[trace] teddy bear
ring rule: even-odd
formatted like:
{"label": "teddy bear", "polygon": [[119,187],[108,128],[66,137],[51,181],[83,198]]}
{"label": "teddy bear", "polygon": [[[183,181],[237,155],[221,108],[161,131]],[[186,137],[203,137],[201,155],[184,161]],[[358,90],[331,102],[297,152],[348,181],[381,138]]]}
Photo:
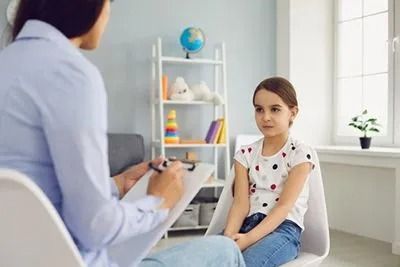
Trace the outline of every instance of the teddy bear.
{"label": "teddy bear", "polygon": [[170,88],[170,100],[181,101],[190,101],[194,100],[194,95],[192,91],[186,83],[184,79],[181,77],[177,77],[175,81],[172,84]]}
{"label": "teddy bear", "polygon": [[220,105],[224,103],[223,99],[219,94],[215,92],[211,92],[207,85],[204,81],[201,81],[200,84],[197,84],[191,87],[194,96],[194,100],[198,100],[203,101],[212,102],[217,105]]}

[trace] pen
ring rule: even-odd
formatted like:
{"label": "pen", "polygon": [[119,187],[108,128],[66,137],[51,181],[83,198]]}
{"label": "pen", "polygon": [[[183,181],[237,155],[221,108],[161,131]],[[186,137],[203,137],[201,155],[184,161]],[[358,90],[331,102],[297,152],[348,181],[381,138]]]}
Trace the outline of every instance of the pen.
{"label": "pen", "polygon": [[184,168],[190,171],[193,171],[195,169],[196,165],[196,161],[183,159],[169,158],[163,162],[163,166],[166,167],[168,166],[168,161],[171,162],[176,161],[180,161],[184,164],[187,164],[192,166],[190,167]]}
{"label": "pen", "polygon": [[163,170],[162,170],[156,166],[153,165],[152,162],[149,162],[148,164],[149,168],[153,170],[159,172],[157,173],[162,173]]}
{"label": "pen", "polygon": [[[180,160],[180,161],[185,164],[189,164],[192,166],[185,169],[192,171],[195,169],[196,165],[194,161],[182,160]],[[157,173],[162,173],[163,171],[163,169],[161,169],[158,167],[153,165],[152,162],[149,162],[148,164],[149,168],[153,170],[159,172]],[[169,158],[169,159],[164,161],[162,165],[162,166],[167,167],[168,165],[168,161],[173,162],[173,161],[177,161],[178,159],[173,158]]]}

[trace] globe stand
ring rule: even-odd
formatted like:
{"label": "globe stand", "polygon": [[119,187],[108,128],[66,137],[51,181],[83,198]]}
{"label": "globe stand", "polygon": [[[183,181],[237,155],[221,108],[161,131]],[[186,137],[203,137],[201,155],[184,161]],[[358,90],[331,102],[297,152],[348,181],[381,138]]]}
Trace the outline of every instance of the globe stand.
{"label": "globe stand", "polygon": [[186,52],[186,59],[192,59],[190,57],[190,53],[188,52]]}

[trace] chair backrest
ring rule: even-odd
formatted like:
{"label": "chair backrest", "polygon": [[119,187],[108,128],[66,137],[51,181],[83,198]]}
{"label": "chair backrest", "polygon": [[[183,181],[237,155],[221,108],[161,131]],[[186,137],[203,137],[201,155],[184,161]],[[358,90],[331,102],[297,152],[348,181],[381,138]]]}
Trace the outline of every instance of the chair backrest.
{"label": "chair backrest", "polygon": [[[315,152],[314,159],[316,164],[309,179],[310,189],[310,193],[308,203],[308,209],[305,215],[304,221],[305,229],[302,235],[302,244],[301,251],[311,253],[322,257],[326,257],[330,249],[329,230],[326,207],[324,191],[320,168],[318,157]],[[232,168],[228,178],[226,179],[225,184],[218,203],[208,229],[206,235],[221,233],[224,229],[229,211],[233,200],[231,188],[234,178],[234,169]],[[263,137],[260,136],[238,136],[237,138],[235,150],[236,151],[243,145],[249,144]]]}
{"label": "chair backrest", "polygon": [[[221,233],[224,229],[230,208],[233,201],[232,192],[231,190],[234,179],[235,174],[234,173],[234,168],[232,167],[228,177],[225,180],[223,191],[221,192],[219,200],[211,221],[209,226],[206,232],[206,235],[212,234],[216,234]],[[235,154],[239,150],[241,146],[250,144],[258,140],[263,137],[260,135],[237,135],[235,145]]]}
{"label": "chair backrest", "polygon": [[6,266],[10,267],[19,266],[51,266],[80,267],[85,265],[72,239],[58,213],[40,188],[26,176],[16,171],[5,169],[0,169],[0,266]]}
{"label": "chair backrest", "polygon": [[120,173],[128,167],[143,162],[145,155],[144,139],[142,135],[136,134],[112,133],[108,133],[108,153],[109,157],[110,173],[112,177]]}

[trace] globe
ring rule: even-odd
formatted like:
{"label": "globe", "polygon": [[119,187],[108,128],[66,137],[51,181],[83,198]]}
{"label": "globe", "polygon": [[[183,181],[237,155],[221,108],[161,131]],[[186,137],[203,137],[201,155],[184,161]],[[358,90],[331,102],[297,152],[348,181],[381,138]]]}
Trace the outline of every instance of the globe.
{"label": "globe", "polygon": [[180,42],[183,48],[186,53],[186,58],[190,58],[189,55],[191,53],[196,53],[200,51],[204,46],[205,42],[205,36],[203,32],[200,28],[191,27],[187,27],[182,33],[180,37]]}

